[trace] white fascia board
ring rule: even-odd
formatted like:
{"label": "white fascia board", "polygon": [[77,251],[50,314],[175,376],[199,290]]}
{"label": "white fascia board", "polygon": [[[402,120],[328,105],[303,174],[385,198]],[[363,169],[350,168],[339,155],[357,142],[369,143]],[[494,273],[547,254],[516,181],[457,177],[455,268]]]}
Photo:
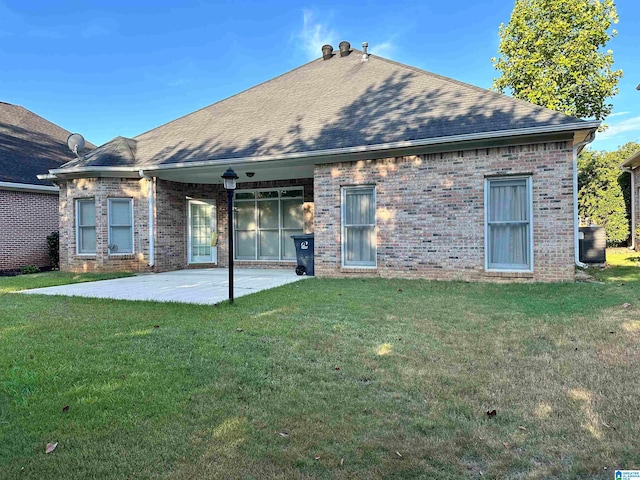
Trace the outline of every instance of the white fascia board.
{"label": "white fascia board", "polygon": [[40,185],[34,184],[28,184],[8,182],[0,182],[0,189],[3,190],[21,191],[28,192],[44,193],[57,194],[59,191],[59,187],[55,186]]}

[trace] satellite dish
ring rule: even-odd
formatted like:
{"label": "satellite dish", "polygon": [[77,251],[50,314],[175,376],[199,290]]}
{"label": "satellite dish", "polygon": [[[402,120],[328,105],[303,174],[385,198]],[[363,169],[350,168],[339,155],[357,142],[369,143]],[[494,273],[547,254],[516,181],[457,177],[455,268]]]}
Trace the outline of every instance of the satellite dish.
{"label": "satellite dish", "polygon": [[84,149],[85,145],[85,141],[82,135],[77,133],[74,133],[69,136],[67,140],[67,144],[70,150],[80,159],[80,152]]}

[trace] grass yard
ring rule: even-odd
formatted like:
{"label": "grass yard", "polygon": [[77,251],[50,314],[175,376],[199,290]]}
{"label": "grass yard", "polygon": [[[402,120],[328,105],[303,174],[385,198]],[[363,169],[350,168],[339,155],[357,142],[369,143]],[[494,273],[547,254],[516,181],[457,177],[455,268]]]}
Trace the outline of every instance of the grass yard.
{"label": "grass yard", "polygon": [[[613,478],[615,468],[640,469],[640,268],[621,254],[631,265],[613,267],[596,273],[600,283],[511,285],[389,280],[308,280],[238,299],[236,305],[216,307],[11,294],[37,276],[0,278],[0,425],[0,478],[128,479],[135,478],[197,479],[206,478],[338,478],[398,479],[403,478]],[[45,454],[46,443],[59,442],[53,453]]]}

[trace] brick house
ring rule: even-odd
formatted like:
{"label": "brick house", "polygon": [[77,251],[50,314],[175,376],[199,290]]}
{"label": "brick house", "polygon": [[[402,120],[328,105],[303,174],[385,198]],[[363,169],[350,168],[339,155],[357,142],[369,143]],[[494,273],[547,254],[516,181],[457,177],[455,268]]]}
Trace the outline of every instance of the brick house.
{"label": "brick house", "polygon": [[[72,271],[105,271],[109,270],[162,271],[198,266],[227,266],[227,235],[235,235],[235,266],[295,267],[295,250],[290,235],[305,232],[315,233],[315,275],[333,277],[345,275],[445,279],[529,281],[573,281],[577,247],[576,157],[580,149],[592,139],[599,122],[586,121],[366,53],[341,43],[339,53],[325,45],[322,57],[243,92],[130,139],[119,137],[49,173],[60,184],[61,242],[61,269]],[[240,176],[235,194],[233,232],[227,230],[226,194],[220,175],[230,166]]]}
{"label": "brick house", "polygon": [[58,229],[58,207],[59,201],[58,188],[50,181],[37,179],[37,175],[49,169],[58,168],[75,157],[65,145],[70,132],[21,107],[0,101],[0,271],[15,270],[27,265],[42,267],[50,266],[46,238],[49,234]]}
{"label": "brick house", "polygon": [[631,248],[638,250],[637,238],[638,238],[637,232],[638,226],[640,223],[640,207],[638,204],[638,192],[637,190],[640,185],[640,158],[640,150],[634,154],[621,165],[622,169],[630,173],[630,183],[631,231]]}

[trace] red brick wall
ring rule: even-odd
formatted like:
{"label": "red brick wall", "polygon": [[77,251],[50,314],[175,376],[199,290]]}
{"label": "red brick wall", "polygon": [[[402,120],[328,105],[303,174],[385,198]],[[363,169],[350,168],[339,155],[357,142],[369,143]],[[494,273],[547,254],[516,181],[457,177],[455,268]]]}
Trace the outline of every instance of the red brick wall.
{"label": "red brick wall", "polygon": [[[61,271],[165,271],[216,266],[212,264],[189,265],[187,256],[188,200],[214,200],[217,206],[218,246],[218,266],[228,266],[227,207],[227,194],[222,185],[181,183],[159,180],[155,181],[155,264],[153,268],[149,267],[148,202],[148,185],[146,180],[117,178],[73,179],[62,186],[60,195]],[[133,198],[134,208],[134,255],[109,255],[107,247],[108,229],[107,206],[108,198]],[[96,203],[96,255],[80,255],[76,254],[75,201],[79,198],[94,198]],[[271,188],[290,186],[303,186],[305,198],[305,231],[313,231],[313,179],[307,179],[282,181],[238,183],[238,189]],[[291,268],[291,262],[238,262],[238,266],[258,268]]]}
{"label": "red brick wall", "polygon": [[[440,279],[531,281],[569,281],[574,279],[573,248],[572,153],[570,143],[562,142],[403,157],[347,163],[320,165],[315,168],[315,269],[318,276],[372,275],[386,277],[410,277]],[[484,241],[484,183],[486,176],[516,174],[533,175],[534,272],[513,274],[485,272]],[[376,184],[377,215],[377,269],[341,268],[341,186]]]}
{"label": "red brick wall", "polygon": [[[70,180],[61,185],[60,199],[60,269],[64,271],[148,271],[148,216],[147,181],[140,179],[112,178],[88,178]],[[134,222],[134,254],[108,255],[108,198],[133,198]],[[96,255],[80,255],[76,254],[75,200],[81,198],[91,198],[95,199],[96,217]]]}
{"label": "red brick wall", "polygon": [[[200,268],[208,266],[207,264],[187,265],[187,198],[215,200],[217,207],[218,250],[218,266],[228,267],[228,218],[227,193],[222,185],[190,184],[157,180],[157,209],[156,269],[164,271],[185,268]],[[238,182],[237,190],[248,189],[276,188],[291,186],[303,186],[304,193],[305,231],[313,231],[313,179],[297,179],[291,180],[260,182]],[[248,268],[292,268],[291,262],[265,262],[235,261],[236,266]]]}
{"label": "red brick wall", "polygon": [[50,266],[46,237],[58,228],[58,193],[38,193],[4,190],[0,190],[0,270],[9,270],[18,269],[26,265],[35,265],[39,267]]}

